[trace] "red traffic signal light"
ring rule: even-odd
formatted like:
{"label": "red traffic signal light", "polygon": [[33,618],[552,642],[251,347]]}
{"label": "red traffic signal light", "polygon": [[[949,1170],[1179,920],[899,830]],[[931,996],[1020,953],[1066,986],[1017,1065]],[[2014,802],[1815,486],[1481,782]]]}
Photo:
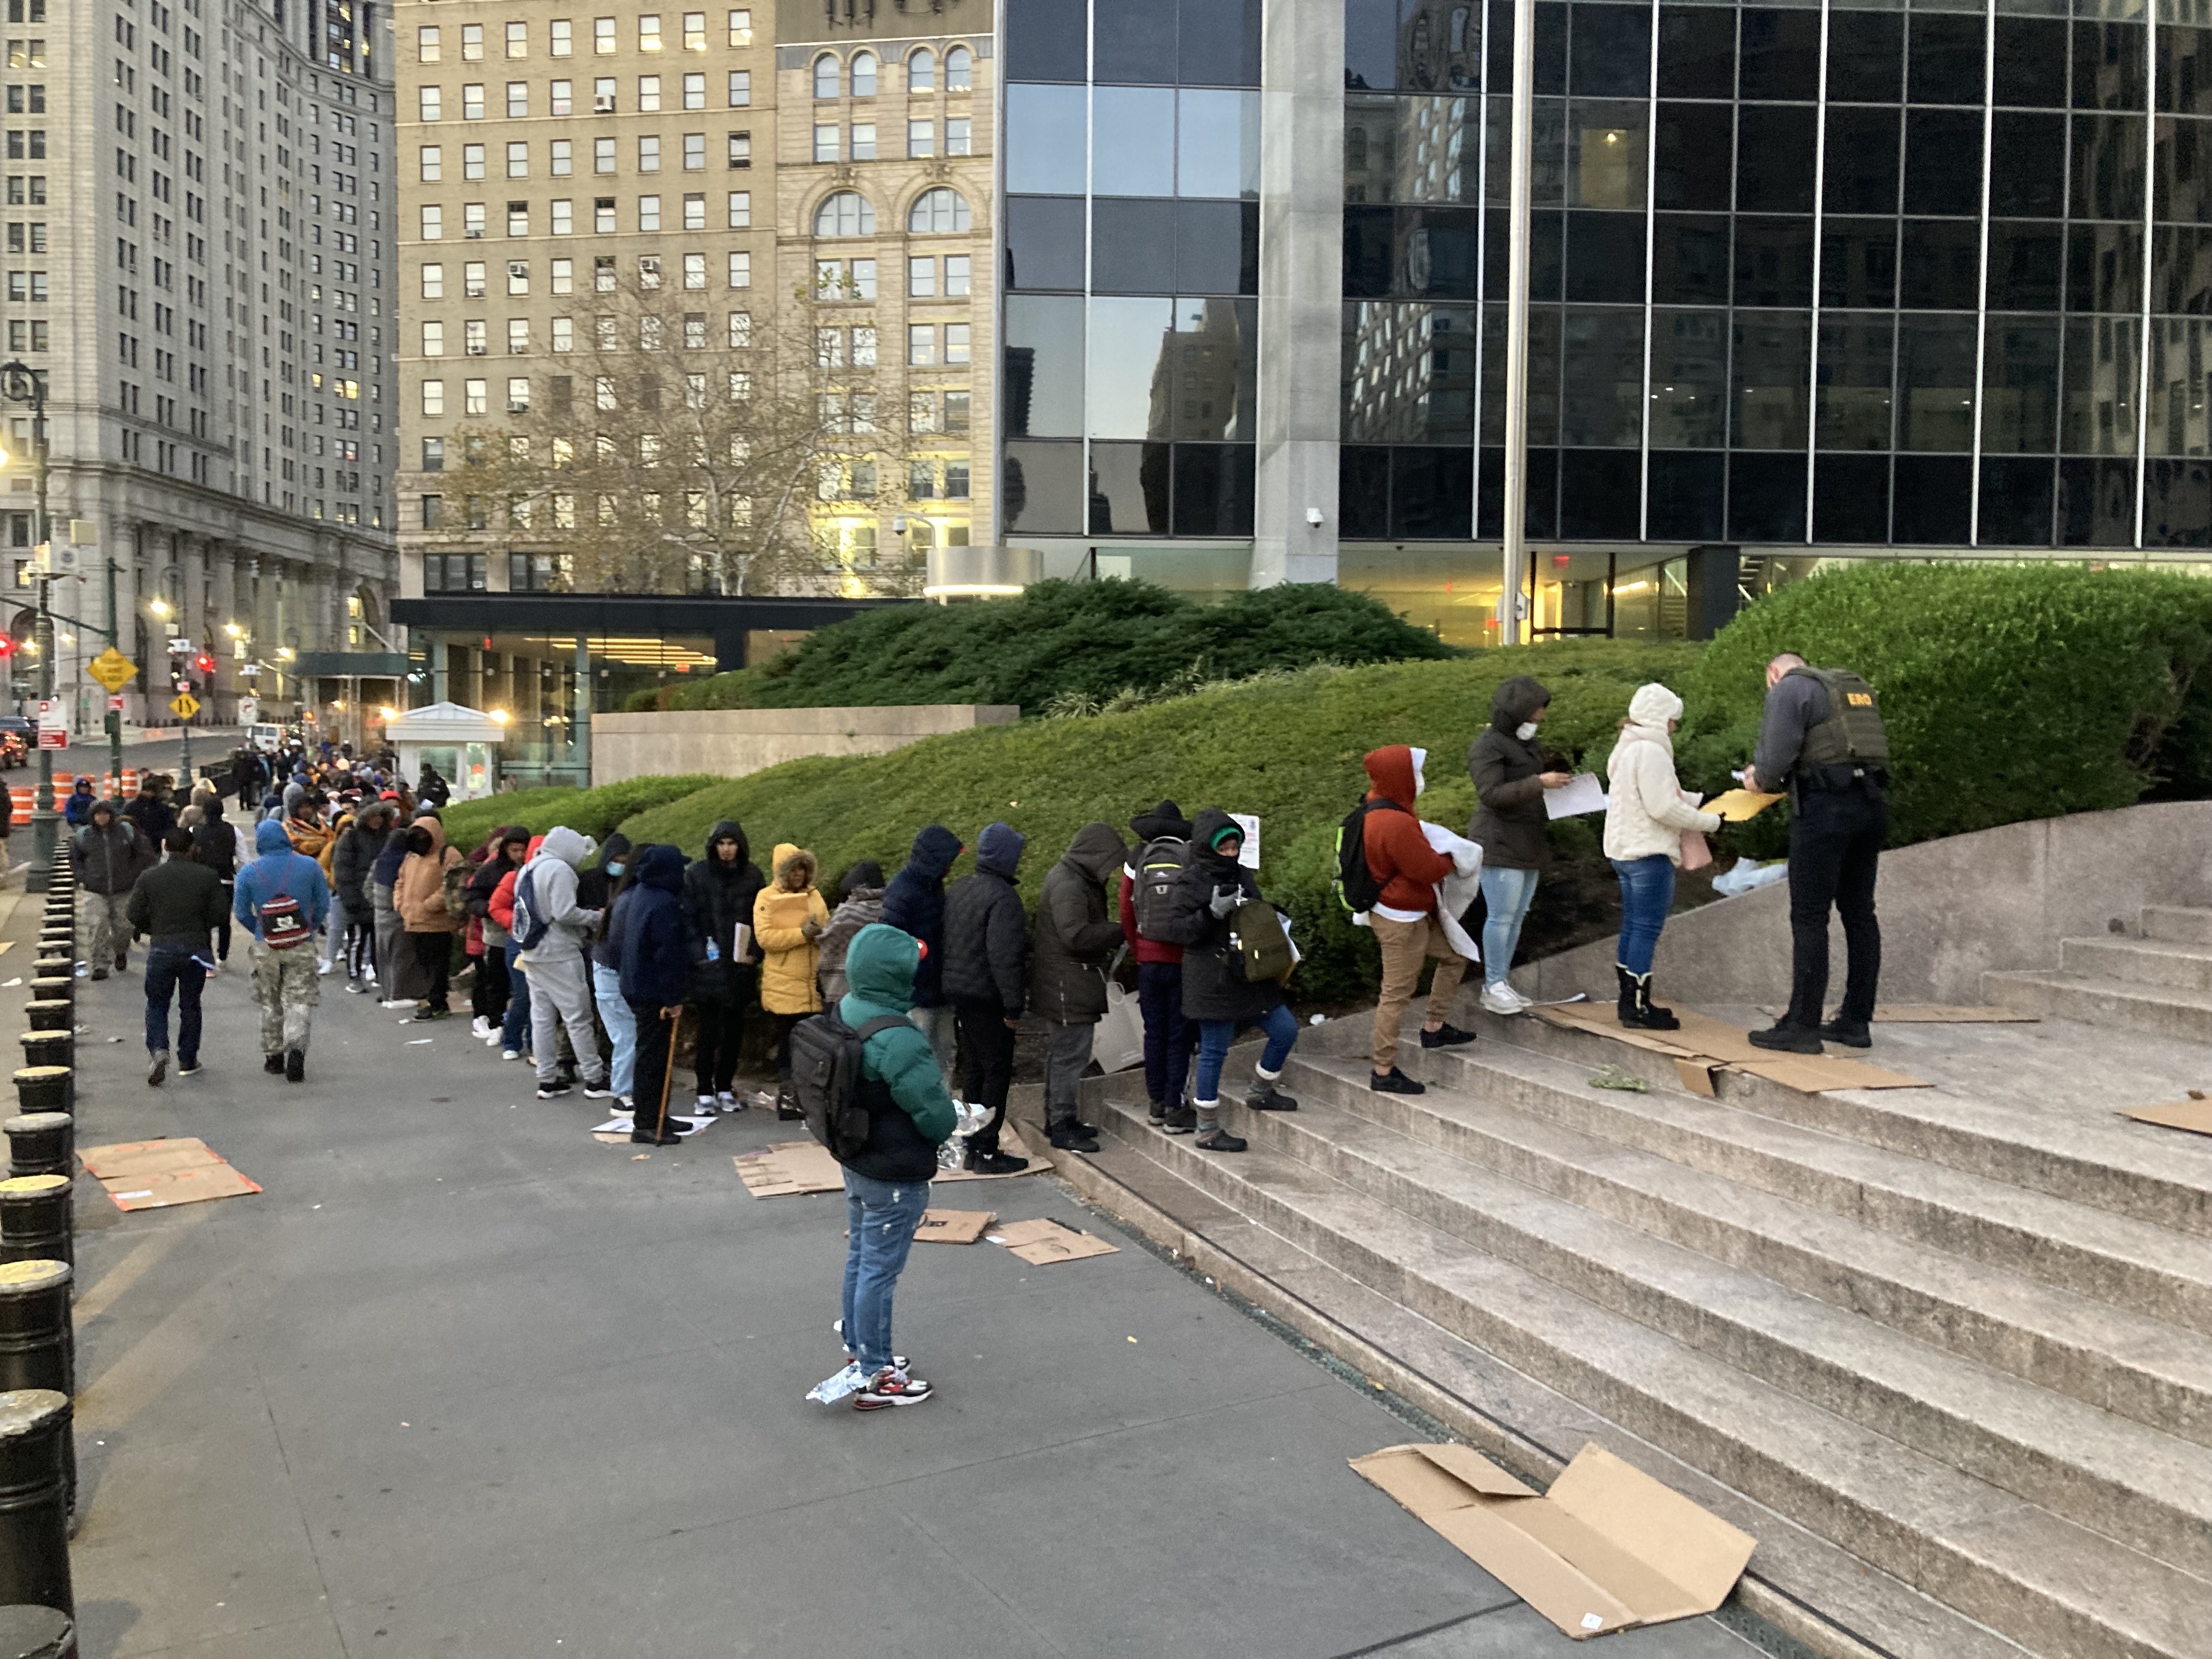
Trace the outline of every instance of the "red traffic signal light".
{"label": "red traffic signal light", "polygon": [[196,671],[203,674],[212,674],[216,668],[216,661],[211,654],[202,653],[193,659],[193,666]]}
{"label": "red traffic signal light", "polygon": [[13,656],[18,648],[19,643],[11,634],[0,634],[0,661]]}

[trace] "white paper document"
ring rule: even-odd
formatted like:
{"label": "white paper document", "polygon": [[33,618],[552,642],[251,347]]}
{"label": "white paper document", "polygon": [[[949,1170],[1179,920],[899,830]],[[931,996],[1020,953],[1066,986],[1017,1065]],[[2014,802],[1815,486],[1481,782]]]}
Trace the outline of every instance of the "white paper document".
{"label": "white paper document", "polygon": [[1607,797],[1595,774],[1575,774],[1569,784],[1559,789],[1547,790],[1544,797],[1548,817],[1554,819],[1604,811],[1608,805]]}

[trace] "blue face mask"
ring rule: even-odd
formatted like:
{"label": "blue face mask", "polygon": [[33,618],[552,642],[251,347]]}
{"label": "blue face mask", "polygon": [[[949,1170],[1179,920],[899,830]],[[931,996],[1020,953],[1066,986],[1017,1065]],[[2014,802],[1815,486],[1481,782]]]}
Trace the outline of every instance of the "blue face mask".
{"label": "blue face mask", "polygon": [[606,866],[609,876],[618,878],[623,873],[627,865],[620,861],[611,861]]}

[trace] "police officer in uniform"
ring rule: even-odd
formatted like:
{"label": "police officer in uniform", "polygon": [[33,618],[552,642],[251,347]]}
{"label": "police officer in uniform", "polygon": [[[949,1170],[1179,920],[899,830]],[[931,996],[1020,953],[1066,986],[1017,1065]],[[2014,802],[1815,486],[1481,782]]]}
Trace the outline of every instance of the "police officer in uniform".
{"label": "police officer in uniform", "polygon": [[[1881,939],[1875,906],[1878,859],[1887,833],[1888,747],[1875,694],[1863,678],[1850,670],[1813,668],[1796,654],[1785,652],[1767,664],[1765,709],[1755,757],[1743,780],[1747,788],[1768,792],[1788,787],[1792,810],[1789,866],[1793,965],[1790,1005],[1774,1027],[1749,1033],[1752,1043],[1765,1048],[1817,1055],[1825,1039],[1855,1048],[1869,1048],[1880,971]],[[1823,1024],[1829,964],[1829,915],[1832,906],[1841,917],[1848,951],[1845,990],[1838,1018]]]}

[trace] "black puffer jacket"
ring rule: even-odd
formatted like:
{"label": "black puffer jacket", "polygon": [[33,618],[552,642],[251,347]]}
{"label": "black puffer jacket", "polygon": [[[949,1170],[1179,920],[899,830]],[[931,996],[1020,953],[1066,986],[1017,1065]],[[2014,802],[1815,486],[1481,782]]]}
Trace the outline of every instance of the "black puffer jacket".
{"label": "black puffer jacket", "polygon": [[332,851],[331,884],[336,898],[350,920],[365,920],[371,915],[373,906],[368,887],[373,867],[385,844],[395,810],[387,802],[362,806],[352,824],[340,836]]}
{"label": "black puffer jacket", "polygon": [[[757,946],[750,947],[745,963],[733,960],[735,930],[740,923],[750,928],[756,900],[766,883],[760,869],[749,860],[749,842],[741,824],[726,819],[716,823],[708,835],[703,858],[690,865],[684,872],[683,902],[692,960],[691,1000],[720,1004],[743,1000],[751,991],[758,956]],[[717,842],[735,841],[736,860],[726,864],[714,852]],[[711,939],[716,944],[718,960],[707,960],[707,942]]]}
{"label": "black puffer jacket", "polygon": [[916,835],[908,864],[893,876],[885,891],[880,919],[923,943],[927,951],[917,970],[913,988],[914,1006],[940,1006],[947,1000],[942,988],[945,876],[963,849],[957,836],[941,825],[929,825]]}
{"label": "black puffer jacket", "polygon": [[1108,823],[1095,821],[1078,830],[1066,854],[1047,873],[1042,887],[1030,967],[1030,1006],[1046,1018],[1063,1024],[1091,1023],[1103,1018],[1107,1007],[1104,969],[1122,941],[1120,925],[1107,896],[1110,885],[1118,897],[1118,880],[1127,852],[1116,831]]}
{"label": "black puffer jacket", "polygon": [[1273,981],[1249,983],[1242,975],[1241,961],[1230,951],[1230,920],[1213,916],[1210,906],[1215,886],[1237,885],[1247,900],[1261,896],[1251,871],[1209,850],[1215,836],[1235,823],[1225,811],[1209,807],[1194,820],[1190,856],[1170,905],[1167,931],[1170,939],[1184,946],[1182,981],[1182,1008],[1187,1019],[1248,1023],[1262,1018],[1284,999],[1281,987]]}
{"label": "black puffer jacket", "polygon": [[1483,848],[1486,866],[1545,871],[1552,863],[1543,787],[1537,778],[1546,767],[1539,741],[1517,738],[1516,728],[1551,701],[1550,692],[1530,676],[1515,676],[1501,683],[1494,694],[1489,726],[1469,747],[1468,767],[1480,801],[1467,835]]}
{"label": "black puffer jacket", "polygon": [[975,872],[955,883],[945,895],[943,929],[944,954],[943,989],[946,999],[957,1004],[997,1005],[1008,1018],[1018,1018],[1025,1008],[1027,928],[1023,903],[1013,883],[1025,838],[1006,824],[994,822],[979,836]]}

